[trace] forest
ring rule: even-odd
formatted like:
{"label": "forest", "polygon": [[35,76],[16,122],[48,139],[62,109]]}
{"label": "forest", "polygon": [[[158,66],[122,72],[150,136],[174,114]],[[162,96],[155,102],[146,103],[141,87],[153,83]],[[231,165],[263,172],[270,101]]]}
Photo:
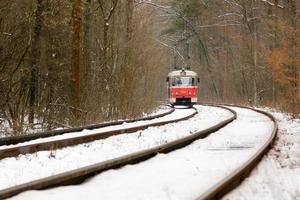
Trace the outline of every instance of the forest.
{"label": "forest", "polygon": [[300,110],[300,34],[299,29],[300,1],[294,0],[136,0],[0,0],[0,135],[17,135],[58,128],[65,128],[119,119],[139,117],[166,102],[167,96],[165,79],[168,72],[176,65],[183,67],[189,66],[200,75],[199,96],[199,103],[207,103],[211,102],[241,104],[272,107],[299,116]]}

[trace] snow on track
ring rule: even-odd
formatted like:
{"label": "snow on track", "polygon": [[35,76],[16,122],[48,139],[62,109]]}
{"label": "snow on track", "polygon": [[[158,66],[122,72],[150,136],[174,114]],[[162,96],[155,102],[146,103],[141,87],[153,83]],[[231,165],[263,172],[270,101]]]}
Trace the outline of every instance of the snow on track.
{"label": "snow on track", "polygon": [[167,105],[162,105],[158,107],[151,112],[147,113],[143,113],[143,117],[155,116],[156,115],[163,114],[171,110],[173,108]]}
{"label": "snow on track", "polygon": [[[157,199],[194,199],[196,198],[227,175],[240,166],[252,155],[259,149],[271,134],[273,127],[273,122],[263,115],[247,109],[232,108],[237,111],[238,116],[237,120],[217,132],[212,134],[205,139],[199,140],[184,148],[167,154],[159,154],[153,158],[139,164],[126,166],[120,169],[107,171],[92,178],[80,185],[60,187],[42,191],[30,191],[20,194],[12,199],[58,199],[62,198],[67,199]],[[177,126],[174,134],[180,130],[184,126]],[[213,111],[210,109],[209,114]],[[205,109],[202,106],[201,110]]]}
{"label": "snow on track", "polygon": [[[232,116],[232,113],[224,109],[204,106],[197,106],[199,114],[195,115],[193,118],[181,122],[173,123],[158,127],[151,127],[143,131],[139,131],[134,133],[115,136],[110,137],[106,139],[92,142],[62,149],[52,153],[53,156],[51,158],[51,152],[47,151],[43,151],[33,154],[21,155],[16,158],[7,158],[0,161],[0,190],[14,185],[23,183],[48,176],[75,169],[128,154],[159,145],[175,140],[212,126]],[[182,110],[176,110],[176,116],[181,117],[195,111],[192,109],[186,109]]]}
{"label": "snow on track", "polygon": [[85,135],[90,135],[114,130],[118,130],[126,128],[131,128],[143,125],[149,125],[158,122],[162,122],[166,121],[179,119],[183,117],[187,116],[195,112],[193,109],[182,109],[180,110],[176,110],[170,114],[162,117],[151,120],[146,120],[134,122],[126,123],[126,122],[120,125],[117,125],[100,128],[96,129],[88,130],[86,129],[82,131],[70,133],[44,138],[37,139],[26,142],[15,144],[17,145],[6,145],[0,146],[0,149],[4,149],[10,147],[15,147],[32,144],[37,144],[37,143],[53,141],[70,138],[79,137]]}

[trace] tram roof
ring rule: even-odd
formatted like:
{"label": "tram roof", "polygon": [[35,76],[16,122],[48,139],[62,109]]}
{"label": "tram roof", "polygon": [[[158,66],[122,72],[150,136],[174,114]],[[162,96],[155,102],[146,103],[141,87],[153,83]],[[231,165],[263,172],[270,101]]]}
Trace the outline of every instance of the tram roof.
{"label": "tram roof", "polygon": [[175,70],[177,71],[173,71],[168,74],[169,77],[176,76],[197,76],[197,73],[193,71],[187,70]]}

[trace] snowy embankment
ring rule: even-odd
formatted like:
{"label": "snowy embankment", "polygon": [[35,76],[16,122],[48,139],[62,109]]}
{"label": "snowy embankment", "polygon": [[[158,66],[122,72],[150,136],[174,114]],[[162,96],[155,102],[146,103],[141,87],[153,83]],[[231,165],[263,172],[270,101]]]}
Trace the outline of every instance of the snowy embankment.
{"label": "snowy embankment", "polygon": [[[54,152],[46,151],[38,152],[34,154],[21,155],[16,158],[7,158],[0,161],[0,189],[2,189],[19,184],[78,168],[93,164],[99,162],[111,159],[159,145],[181,138],[212,126],[232,116],[232,113],[224,109],[204,106],[197,106],[198,114],[193,118],[181,122],[173,123],[158,127],[151,127],[143,131],[139,131],[134,133],[115,136],[110,137],[106,139],[92,142],[62,149]],[[180,109],[173,112],[173,118],[186,116],[195,110],[192,109]],[[171,116],[167,116],[156,120],[165,120],[170,119]],[[127,127],[129,125],[124,123],[123,127]]]}
{"label": "snowy embankment", "polygon": [[[13,130],[9,125],[8,121],[0,118],[0,138],[3,137],[7,137],[12,136]],[[165,105],[162,105],[158,107],[151,112],[149,113],[143,113],[143,117],[146,117],[153,116],[165,113],[171,109],[170,107]],[[35,129],[30,129],[32,128],[27,127],[28,130],[27,130],[26,134],[30,135],[31,134],[37,133],[45,131],[42,127],[41,124],[42,124],[41,122],[42,120],[35,119],[35,123],[40,124],[37,128],[36,126]],[[54,129],[55,130],[61,130],[65,128],[62,127]],[[104,121],[100,123],[108,123],[113,121]],[[116,121],[121,121],[125,119],[120,119]],[[27,119],[26,121],[28,121]]]}
{"label": "snowy embankment", "polygon": [[[204,139],[198,140],[184,148],[167,154],[160,154],[144,162],[134,165],[129,165],[117,170],[110,170],[100,174],[88,180],[81,185],[73,186],[60,187],[42,191],[28,191],[13,198],[16,199],[58,199],[62,198],[69,199],[168,199],[194,199],[239,167],[262,146],[271,134],[273,127],[273,123],[265,116],[250,110],[238,108],[232,108],[237,111],[238,117],[235,121]],[[181,131],[184,127],[184,122],[173,125],[174,130],[162,128],[157,129],[159,135],[164,139],[164,135],[175,135]],[[205,119],[217,112],[208,108],[204,115],[204,111],[205,107],[199,107],[202,111],[196,116]],[[120,145],[120,149],[122,149],[122,139],[116,144],[110,144],[109,151],[113,151],[116,146]],[[201,126],[202,122],[193,117],[191,126]],[[145,137],[149,134],[142,134],[141,137]],[[192,128],[190,132],[194,131],[198,128]],[[146,139],[150,142],[151,137]]]}
{"label": "snowy embankment", "polygon": [[151,112],[147,113],[143,113],[143,117],[146,117],[153,116],[165,113],[168,111],[169,111],[173,108],[167,105],[162,105],[160,106],[159,106],[156,108]]}
{"label": "snowy embankment", "polygon": [[277,139],[274,146],[250,175],[249,178],[245,179],[241,185],[223,198],[223,199],[238,200],[250,200],[254,199],[267,200],[300,200],[300,119],[294,119],[289,115],[267,109],[267,111],[274,115],[278,122],[279,126],[279,131],[277,135]]}

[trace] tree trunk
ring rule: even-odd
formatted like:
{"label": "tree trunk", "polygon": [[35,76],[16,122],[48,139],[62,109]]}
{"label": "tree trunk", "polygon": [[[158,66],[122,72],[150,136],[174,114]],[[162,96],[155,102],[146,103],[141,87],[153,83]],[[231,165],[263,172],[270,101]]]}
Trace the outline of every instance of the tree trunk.
{"label": "tree trunk", "polygon": [[38,80],[38,74],[39,68],[38,63],[40,56],[40,38],[43,20],[42,22],[42,15],[44,8],[42,4],[42,0],[37,0],[36,3],[36,8],[34,13],[35,23],[32,35],[31,36],[31,60],[30,73],[29,94],[29,122],[31,125],[34,123],[35,105],[37,96]]}
{"label": "tree trunk", "polygon": [[133,0],[127,0],[126,5],[126,41],[125,56],[124,60],[125,60],[123,67],[123,72],[124,86],[124,90],[122,90],[122,103],[121,108],[122,106],[122,111],[121,111],[124,118],[127,114],[128,114],[130,106],[130,100],[132,96],[132,90],[133,78],[131,58],[132,52],[132,48],[131,41],[132,43],[133,26],[132,22],[133,6]]}
{"label": "tree trunk", "polygon": [[253,61],[253,104],[256,106],[258,102],[257,87],[257,79],[256,81],[257,75],[257,71],[256,73],[257,67],[257,22],[255,8],[256,10],[256,0],[252,0],[251,3],[251,8],[253,21],[252,42]]}
{"label": "tree trunk", "polygon": [[82,14],[81,9],[82,11],[81,4],[81,0],[74,0],[72,14],[72,35],[71,56],[71,72],[72,90],[72,94],[71,94],[73,107],[78,108],[80,105],[80,56],[81,36],[82,18]]}

